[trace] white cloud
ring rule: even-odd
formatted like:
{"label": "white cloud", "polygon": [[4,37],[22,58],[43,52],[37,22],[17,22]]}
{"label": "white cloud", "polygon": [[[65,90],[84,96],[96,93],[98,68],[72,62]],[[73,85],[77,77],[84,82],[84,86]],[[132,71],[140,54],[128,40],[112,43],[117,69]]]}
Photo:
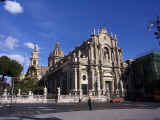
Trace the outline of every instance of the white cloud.
{"label": "white cloud", "polygon": [[25,63],[25,59],[24,56],[17,54],[12,54],[0,53],[0,58],[2,56],[6,56],[10,58],[11,59],[18,61],[20,64],[24,64]]}
{"label": "white cloud", "polygon": [[0,40],[3,40],[4,39],[4,35],[0,34]]}
{"label": "white cloud", "polygon": [[12,14],[16,14],[24,12],[23,11],[23,7],[20,5],[21,4],[15,1],[6,1],[4,7],[4,9],[11,13]]}
{"label": "white cloud", "polygon": [[40,47],[36,44],[35,46],[36,46],[39,51]]}
{"label": "white cloud", "polygon": [[27,42],[23,44],[25,45],[25,46],[29,48],[34,49],[34,44],[30,42]]}
{"label": "white cloud", "polygon": [[4,47],[5,48],[13,50],[14,48],[18,46],[17,41],[18,43],[18,40],[10,36],[3,41],[5,42],[1,42],[0,45]]}
{"label": "white cloud", "polygon": [[35,44],[38,49],[39,50],[40,49],[38,45],[36,44],[31,43],[33,42],[28,42],[24,43],[25,46],[31,49],[34,49]]}

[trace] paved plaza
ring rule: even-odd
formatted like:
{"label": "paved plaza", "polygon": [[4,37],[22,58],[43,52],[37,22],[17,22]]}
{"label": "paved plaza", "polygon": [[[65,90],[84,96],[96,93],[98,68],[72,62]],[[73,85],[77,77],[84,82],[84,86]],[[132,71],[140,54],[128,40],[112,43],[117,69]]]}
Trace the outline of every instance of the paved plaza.
{"label": "paved plaza", "polygon": [[111,104],[105,103],[93,104],[93,110],[89,112],[87,104],[83,103],[79,104],[15,104],[11,106],[12,105],[0,105],[0,120],[160,120],[160,103],[140,102],[128,102],[124,103],[117,103]]}

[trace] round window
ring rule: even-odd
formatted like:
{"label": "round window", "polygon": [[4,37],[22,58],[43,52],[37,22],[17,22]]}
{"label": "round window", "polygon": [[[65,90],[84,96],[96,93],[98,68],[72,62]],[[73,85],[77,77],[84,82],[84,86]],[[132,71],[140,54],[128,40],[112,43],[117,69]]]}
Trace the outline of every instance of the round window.
{"label": "round window", "polygon": [[83,75],[83,80],[86,80],[86,75]]}

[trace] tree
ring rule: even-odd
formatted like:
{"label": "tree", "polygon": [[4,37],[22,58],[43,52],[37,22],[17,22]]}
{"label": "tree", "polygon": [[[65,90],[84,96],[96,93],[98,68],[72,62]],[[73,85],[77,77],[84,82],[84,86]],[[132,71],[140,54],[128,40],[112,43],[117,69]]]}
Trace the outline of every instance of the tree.
{"label": "tree", "polygon": [[32,78],[36,76],[35,72],[36,74],[36,70],[35,66],[30,66],[26,74],[26,77],[31,77]]}
{"label": "tree", "polygon": [[0,75],[2,75],[2,79],[3,81],[5,76],[14,77],[18,77],[21,73],[23,69],[23,68],[17,61],[13,60],[12,60],[6,56],[2,56],[1,58],[0,56]]}
{"label": "tree", "polygon": [[31,91],[35,94],[43,94],[43,87],[39,85],[39,81],[38,83],[37,79],[29,77],[26,77],[23,81],[19,82],[17,81],[15,84],[15,90],[17,94],[19,87],[21,89],[22,93],[28,93],[28,91]]}

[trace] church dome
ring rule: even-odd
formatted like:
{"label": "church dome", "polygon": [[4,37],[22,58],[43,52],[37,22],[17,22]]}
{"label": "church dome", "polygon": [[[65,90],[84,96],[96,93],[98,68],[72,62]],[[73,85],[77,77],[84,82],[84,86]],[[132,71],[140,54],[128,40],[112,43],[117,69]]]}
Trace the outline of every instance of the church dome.
{"label": "church dome", "polygon": [[64,57],[64,52],[61,50],[60,45],[57,41],[56,46],[52,53],[50,53],[50,57],[54,57],[55,56],[60,57]]}

